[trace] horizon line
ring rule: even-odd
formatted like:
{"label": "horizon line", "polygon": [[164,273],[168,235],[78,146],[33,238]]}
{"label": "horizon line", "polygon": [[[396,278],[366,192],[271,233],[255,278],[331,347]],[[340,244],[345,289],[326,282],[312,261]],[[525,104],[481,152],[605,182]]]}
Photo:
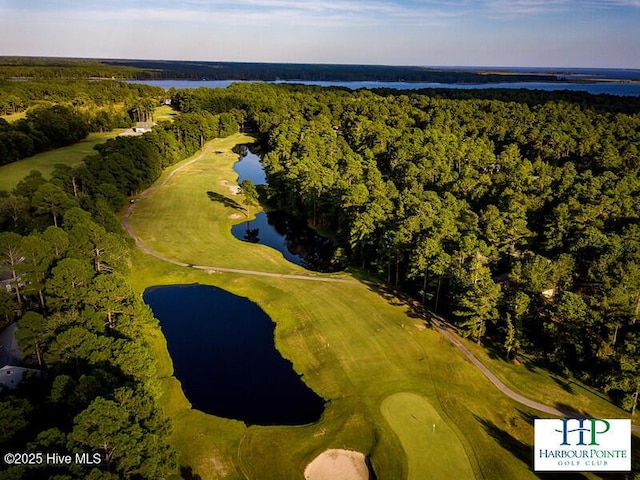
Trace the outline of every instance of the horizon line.
{"label": "horizon line", "polygon": [[404,64],[341,62],[285,61],[259,61],[237,60],[213,60],[191,59],[147,58],[121,57],[91,57],[77,56],[43,55],[0,54],[0,58],[14,58],[74,60],[115,61],[173,62],[190,63],[220,63],[243,64],[288,65],[362,66],[369,67],[414,68],[437,69],[465,69],[469,70],[504,69],[537,69],[552,70],[556,69],[577,70],[609,70],[640,71],[640,67],[584,66],[550,65],[503,65],[442,65],[420,64]]}

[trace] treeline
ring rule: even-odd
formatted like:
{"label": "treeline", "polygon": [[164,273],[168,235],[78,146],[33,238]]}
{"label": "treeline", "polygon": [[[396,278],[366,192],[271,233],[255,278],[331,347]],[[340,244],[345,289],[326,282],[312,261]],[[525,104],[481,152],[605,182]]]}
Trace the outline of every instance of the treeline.
{"label": "treeline", "polygon": [[[567,102],[580,105],[588,109],[606,112],[628,113],[632,114],[640,111],[640,96],[619,96],[607,94],[600,94],[596,95],[586,92],[570,90],[545,91],[525,88],[519,89],[477,89],[471,90],[446,88],[442,89],[432,88],[434,89],[422,89],[414,90],[414,94],[424,95],[434,98],[456,100],[498,100],[506,102],[524,103],[531,107],[551,102]],[[372,89],[375,94],[383,96],[401,96],[407,93],[396,89]]]}
{"label": "treeline", "polygon": [[164,98],[164,90],[157,87],[106,80],[100,81],[74,80],[49,80],[45,81],[37,80],[24,81],[0,80],[0,115],[12,114],[23,111],[32,106],[58,104],[89,109],[104,107],[113,107],[117,105],[129,105],[147,98],[159,100]]}
{"label": "treeline", "polygon": [[50,208],[41,196],[48,192],[58,194],[68,208],[61,214],[60,227],[52,226],[23,236],[13,232],[0,232],[0,262],[14,274],[13,293],[0,289],[0,315],[3,321],[18,311],[22,312],[16,337],[30,367],[41,371],[41,375],[31,374],[17,389],[0,393],[0,448],[4,452],[56,452],[62,455],[79,453],[100,454],[100,465],[48,465],[44,459],[34,460],[30,466],[1,464],[0,475],[5,479],[77,478],[128,478],[151,479],[164,478],[176,467],[176,455],[166,444],[171,425],[157,408],[158,392],[154,382],[155,370],[151,349],[144,336],[144,330],[156,322],[148,308],[122,278],[128,267],[128,247],[120,235],[110,232],[92,220],[88,212],[77,207],[77,201],[53,183],[42,183],[29,210],[36,218]]}
{"label": "treeline", "polygon": [[428,308],[446,315],[466,336],[498,346],[508,360],[527,353],[552,368],[607,390],[624,408],[634,411],[640,387],[640,200],[640,116],[638,112],[608,113],[596,96],[594,104],[542,99],[524,102],[483,99],[449,100],[413,92],[381,96],[371,92],[268,85],[234,85],[228,89],[183,91],[174,93],[174,105],[190,112],[203,107],[217,113],[228,108],[245,109],[248,124],[262,134],[266,152],[263,158],[273,202],[334,233],[340,247],[338,254],[379,275],[394,286],[412,291]]}
{"label": "treeline", "polygon": [[412,82],[463,84],[480,84],[510,82],[556,82],[561,80],[555,75],[482,73],[468,70],[439,70],[435,68],[412,66],[325,64],[257,63],[228,62],[161,61],[155,60],[104,60],[107,65],[133,67],[139,70],[135,78],[160,79],[219,80],[248,80],[265,81],[288,80],[317,81],[365,81]]}
{"label": "treeline", "polygon": [[283,80],[324,81],[365,81],[412,82],[463,84],[486,84],[508,82],[558,82],[563,81],[556,75],[548,75],[529,73],[510,73],[484,72],[461,69],[457,70],[414,66],[319,64],[261,63],[146,60],[124,60],[76,59],[21,57],[0,57],[0,78],[63,79],[100,78],[129,79],[242,80],[268,81]]}
{"label": "treeline", "polygon": [[57,452],[61,454],[100,453],[100,465],[0,465],[0,477],[9,479],[72,478],[95,479],[151,479],[166,478],[176,471],[176,454],[166,443],[172,427],[157,406],[159,391],[155,382],[155,365],[146,334],[156,322],[149,309],[126,282],[130,250],[114,212],[126,203],[126,196],[143,190],[158,178],[163,168],[193,153],[211,138],[236,132],[243,116],[239,113],[222,115],[200,112],[178,116],[173,123],[162,123],[141,137],[117,137],[98,147],[97,152],[78,167],[56,166],[51,179],[46,181],[37,170],[28,175],[10,192],[0,192],[0,271],[10,273],[11,291],[0,290],[0,329],[16,319],[19,325],[17,339],[28,366],[41,371],[41,375],[32,375],[15,390],[0,391],[0,449],[4,452]]}
{"label": "treeline", "polygon": [[84,59],[75,59],[36,57],[0,57],[0,78],[8,79],[15,78],[23,78],[47,80],[58,79],[79,79],[94,78],[129,79],[134,78],[140,73],[139,69],[132,67],[109,65],[100,60]]}
{"label": "treeline", "polygon": [[[28,114],[26,118],[11,124],[0,117],[0,165],[7,164],[43,151],[72,144],[77,142],[86,137],[90,130],[90,126],[85,116],[80,114],[72,109],[64,106],[55,106],[51,107],[35,109]],[[122,118],[118,119],[113,116],[107,115],[105,119],[108,126],[115,126],[122,122]]]}
{"label": "treeline", "polygon": [[[0,117],[0,166],[50,149],[70,145],[84,138],[91,132],[104,132],[129,126],[136,121],[148,121],[152,119],[154,108],[158,104],[163,93],[153,89],[138,88],[134,86],[122,88],[110,88],[116,82],[107,82],[101,86],[96,83],[78,83],[74,85],[52,85],[47,87],[37,82],[8,82],[0,85],[0,89],[3,93],[0,103],[0,111],[19,111],[30,106],[24,118],[10,123]],[[48,94],[45,100],[39,96],[43,88],[47,88]],[[19,84],[19,88],[15,88],[14,83]]]}
{"label": "treeline", "polygon": [[83,166],[70,171],[70,178],[68,182],[73,184],[80,194],[90,198],[103,197],[115,208],[121,207],[126,196],[133,195],[150,186],[160,175],[163,169],[186,157],[190,156],[203,147],[205,142],[214,138],[227,136],[238,132],[239,124],[243,122],[242,113],[217,115],[202,111],[178,116],[171,123],[165,122],[158,125],[151,131],[140,137],[117,137],[95,147],[97,153],[86,158]]}
{"label": "treeline", "polygon": [[79,453],[100,454],[100,465],[47,465],[46,460],[31,466],[1,464],[0,477],[7,479],[74,478],[127,478],[154,479],[166,477],[176,466],[176,454],[166,445],[171,426],[157,408],[158,393],[155,383],[155,369],[150,346],[144,336],[145,330],[156,323],[149,309],[127,284],[124,277],[129,267],[129,250],[113,211],[103,196],[87,197],[73,191],[66,168],[58,168],[49,182],[35,171],[20,182],[12,192],[0,193],[0,270],[11,273],[11,291],[0,289],[0,328],[17,319],[19,324],[16,337],[28,365],[42,374],[31,374],[16,390],[0,391],[0,448],[4,452],[57,452],[62,455]]}
{"label": "treeline", "polygon": [[112,213],[126,204],[126,197],[138,193],[151,185],[160,175],[163,169],[186,157],[190,156],[203,146],[205,142],[211,139],[236,133],[242,120],[241,113],[218,115],[204,112],[177,116],[173,122],[162,122],[151,131],[141,136],[129,136],[117,137],[95,147],[96,153],[86,157],[83,163],[74,167],[62,164],[56,165],[50,181],[45,180],[40,172],[34,170],[21,181],[12,192],[0,192],[0,229],[24,234],[34,230],[41,231],[50,224],[58,226],[62,220],[62,215],[70,206],[79,205],[112,229],[118,230],[117,222],[113,223]]}

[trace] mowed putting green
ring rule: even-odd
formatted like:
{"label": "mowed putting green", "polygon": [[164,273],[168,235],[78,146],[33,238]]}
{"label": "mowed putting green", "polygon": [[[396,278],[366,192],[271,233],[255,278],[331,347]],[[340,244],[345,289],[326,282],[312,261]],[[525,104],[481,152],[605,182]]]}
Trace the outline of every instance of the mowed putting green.
{"label": "mowed putting green", "polygon": [[0,167],[0,190],[5,190],[10,191],[16,186],[18,182],[33,170],[37,170],[41,172],[45,178],[49,178],[54,169],[55,164],[62,164],[73,166],[80,164],[85,157],[91,154],[96,153],[94,147],[99,144],[103,143],[107,140],[115,137],[124,130],[118,129],[113,131],[105,133],[91,133],[83,140],[72,145],[41,153]]}
{"label": "mowed putting green", "polygon": [[416,394],[407,392],[402,392],[393,395],[384,400],[381,406],[381,410],[384,417],[398,436],[407,456],[408,462],[408,480],[424,480],[426,472],[437,472],[437,478],[466,479],[474,479],[474,474],[465,451],[454,431],[425,398]]}

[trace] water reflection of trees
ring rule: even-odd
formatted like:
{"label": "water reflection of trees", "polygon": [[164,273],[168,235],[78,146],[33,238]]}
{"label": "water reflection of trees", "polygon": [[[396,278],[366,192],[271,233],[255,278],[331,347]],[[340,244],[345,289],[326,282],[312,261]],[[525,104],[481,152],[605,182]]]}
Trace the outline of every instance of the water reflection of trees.
{"label": "water reflection of trees", "polygon": [[286,243],[286,247],[291,254],[298,255],[301,259],[301,264],[306,268],[317,271],[334,271],[335,269],[331,261],[335,252],[335,248],[330,240],[319,235],[304,222],[290,215],[279,212],[269,212],[267,215],[267,221],[279,235],[285,238]]}
{"label": "water reflection of trees", "polygon": [[249,152],[249,147],[245,144],[236,144],[232,149],[233,152],[238,155],[242,158],[246,157]]}
{"label": "water reflection of trees", "polygon": [[243,237],[243,240],[251,243],[259,243],[260,239],[259,238],[259,233],[260,229],[259,228],[251,229],[250,226],[250,222],[247,222],[247,227],[245,233]]}

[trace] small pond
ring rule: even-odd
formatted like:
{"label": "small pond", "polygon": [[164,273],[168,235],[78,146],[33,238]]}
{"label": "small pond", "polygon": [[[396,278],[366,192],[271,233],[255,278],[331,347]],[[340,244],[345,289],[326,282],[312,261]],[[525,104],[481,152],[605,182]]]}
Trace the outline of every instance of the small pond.
{"label": "small pond", "polygon": [[318,421],[324,409],[324,400],[309,388],[294,371],[291,363],[280,355],[274,344],[274,324],[264,311],[251,301],[215,287],[199,285],[174,285],[148,288],[144,293],[144,299],[160,322],[174,366],[174,374],[181,383],[185,395],[195,408],[209,414],[243,421],[250,425],[299,425]]}
{"label": "small pond", "polygon": [[291,215],[281,212],[259,212],[255,219],[233,226],[231,232],[234,237],[241,240],[266,245],[279,251],[289,261],[313,271],[328,272],[336,270],[331,261],[335,248],[330,240],[319,235],[304,222]]}
{"label": "small pond", "polygon": [[[240,240],[266,245],[279,251],[289,261],[313,271],[329,272],[338,270],[331,262],[335,252],[335,248],[330,240],[321,236],[304,222],[293,216],[282,212],[273,211],[268,213],[262,212],[257,214],[255,219],[233,226],[231,232],[234,237]],[[240,157],[239,161],[235,163],[233,169],[239,175],[238,184],[247,179],[251,180],[255,185],[267,184],[266,176],[259,156],[251,152],[246,145],[237,145],[234,150]]]}

